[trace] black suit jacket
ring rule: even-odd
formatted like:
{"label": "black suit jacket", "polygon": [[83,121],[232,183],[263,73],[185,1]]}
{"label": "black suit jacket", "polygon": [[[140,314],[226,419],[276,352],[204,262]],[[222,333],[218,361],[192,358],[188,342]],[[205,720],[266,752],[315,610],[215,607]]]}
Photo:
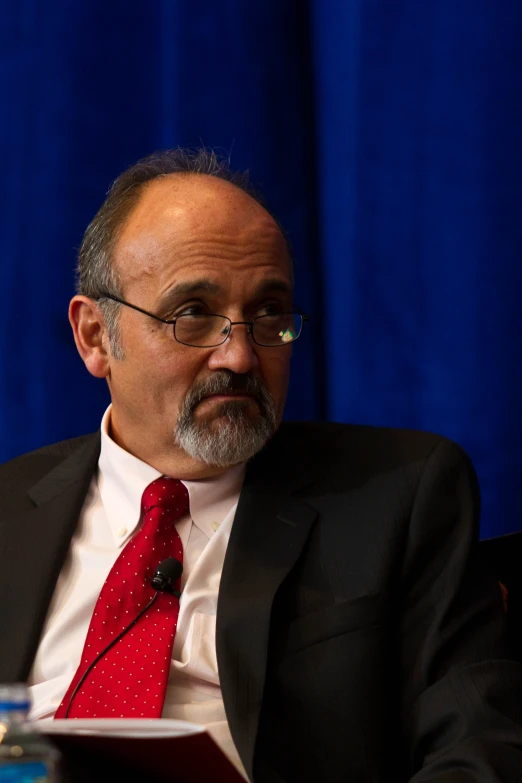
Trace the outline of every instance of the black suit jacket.
{"label": "black suit jacket", "polygon": [[[500,594],[495,581],[482,566],[477,545],[478,494],[473,468],[458,446],[434,435],[395,430],[312,423],[283,425],[269,444],[249,465],[226,555],[219,594],[216,643],[222,693],[231,732],[248,774],[260,783],[288,781],[412,781],[513,783],[522,779],[522,691],[519,664],[507,659]],[[99,433],[50,446],[13,460],[0,468],[0,681],[26,680],[34,658],[45,617],[99,454]]]}

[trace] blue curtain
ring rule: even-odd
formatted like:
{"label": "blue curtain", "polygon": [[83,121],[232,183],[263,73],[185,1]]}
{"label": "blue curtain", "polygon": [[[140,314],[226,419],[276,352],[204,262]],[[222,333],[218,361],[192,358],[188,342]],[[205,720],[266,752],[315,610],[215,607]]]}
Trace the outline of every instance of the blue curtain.
{"label": "blue curtain", "polygon": [[104,197],[109,182],[126,166],[154,149],[204,144],[231,153],[233,167],[248,169],[289,231],[297,262],[297,303],[313,317],[307,335],[295,350],[287,418],[323,419],[434,430],[459,441],[476,464],[483,492],[483,536],[522,528],[522,349],[520,302],[522,290],[522,115],[522,4],[517,0],[181,0],[46,0],[4,0],[1,32],[2,160],[0,359],[4,368],[0,388],[1,458],[6,459],[39,445],[95,429],[109,397],[103,383],[89,377],[75,351],[65,313],[73,288],[75,253],[84,229]]}

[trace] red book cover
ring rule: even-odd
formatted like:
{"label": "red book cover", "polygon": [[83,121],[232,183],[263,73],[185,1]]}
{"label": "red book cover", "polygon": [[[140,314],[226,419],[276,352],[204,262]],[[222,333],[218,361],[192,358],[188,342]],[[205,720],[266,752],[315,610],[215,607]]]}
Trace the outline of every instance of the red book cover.
{"label": "red book cover", "polygon": [[104,783],[108,781],[146,781],[152,783],[207,783],[212,780],[221,783],[245,783],[245,779],[216,744],[202,726],[174,720],[163,720],[79,719],[75,720],[58,720],[36,724],[38,730],[57,746],[64,760],[64,778],[72,783]]}

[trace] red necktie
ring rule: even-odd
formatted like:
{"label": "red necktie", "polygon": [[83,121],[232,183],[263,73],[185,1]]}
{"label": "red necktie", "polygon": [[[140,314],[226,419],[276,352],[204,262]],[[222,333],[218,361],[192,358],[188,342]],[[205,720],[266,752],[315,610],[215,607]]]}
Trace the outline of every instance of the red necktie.
{"label": "red necktie", "polygon": [[182,562],[183,555],[181,541],[173,523],[189,510],[188,492],[180,481],[163,477],[151,483],[145,490],[142,497],[143,525],[122,550],[104,583],[95,607],[78,669],[56,713],[54,718],[161,718],[167,685],[179,608],[179,599],[168,593],[160,592],[154,603],[137,622],[94,666],[74,696],[67,715],[70,698],[86,670],[96,657],[138,614],[154,596],[155,591],[150,582],[156,568],[164,558],[174,557]]}

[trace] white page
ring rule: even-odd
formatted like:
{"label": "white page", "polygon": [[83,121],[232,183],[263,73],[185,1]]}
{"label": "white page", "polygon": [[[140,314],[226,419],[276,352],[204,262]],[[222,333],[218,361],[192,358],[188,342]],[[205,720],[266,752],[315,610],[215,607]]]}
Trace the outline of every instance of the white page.
{"label": "white page", "polygon": [[157,737],[161,738],[190,736],[205,733],[205,727],[184,721],[171,719],[108,719],[62,719],[35,721],[31,724],[34,729],[46,734],[58,734],[67,735],[76,734],[102,736],[146,738]]}

